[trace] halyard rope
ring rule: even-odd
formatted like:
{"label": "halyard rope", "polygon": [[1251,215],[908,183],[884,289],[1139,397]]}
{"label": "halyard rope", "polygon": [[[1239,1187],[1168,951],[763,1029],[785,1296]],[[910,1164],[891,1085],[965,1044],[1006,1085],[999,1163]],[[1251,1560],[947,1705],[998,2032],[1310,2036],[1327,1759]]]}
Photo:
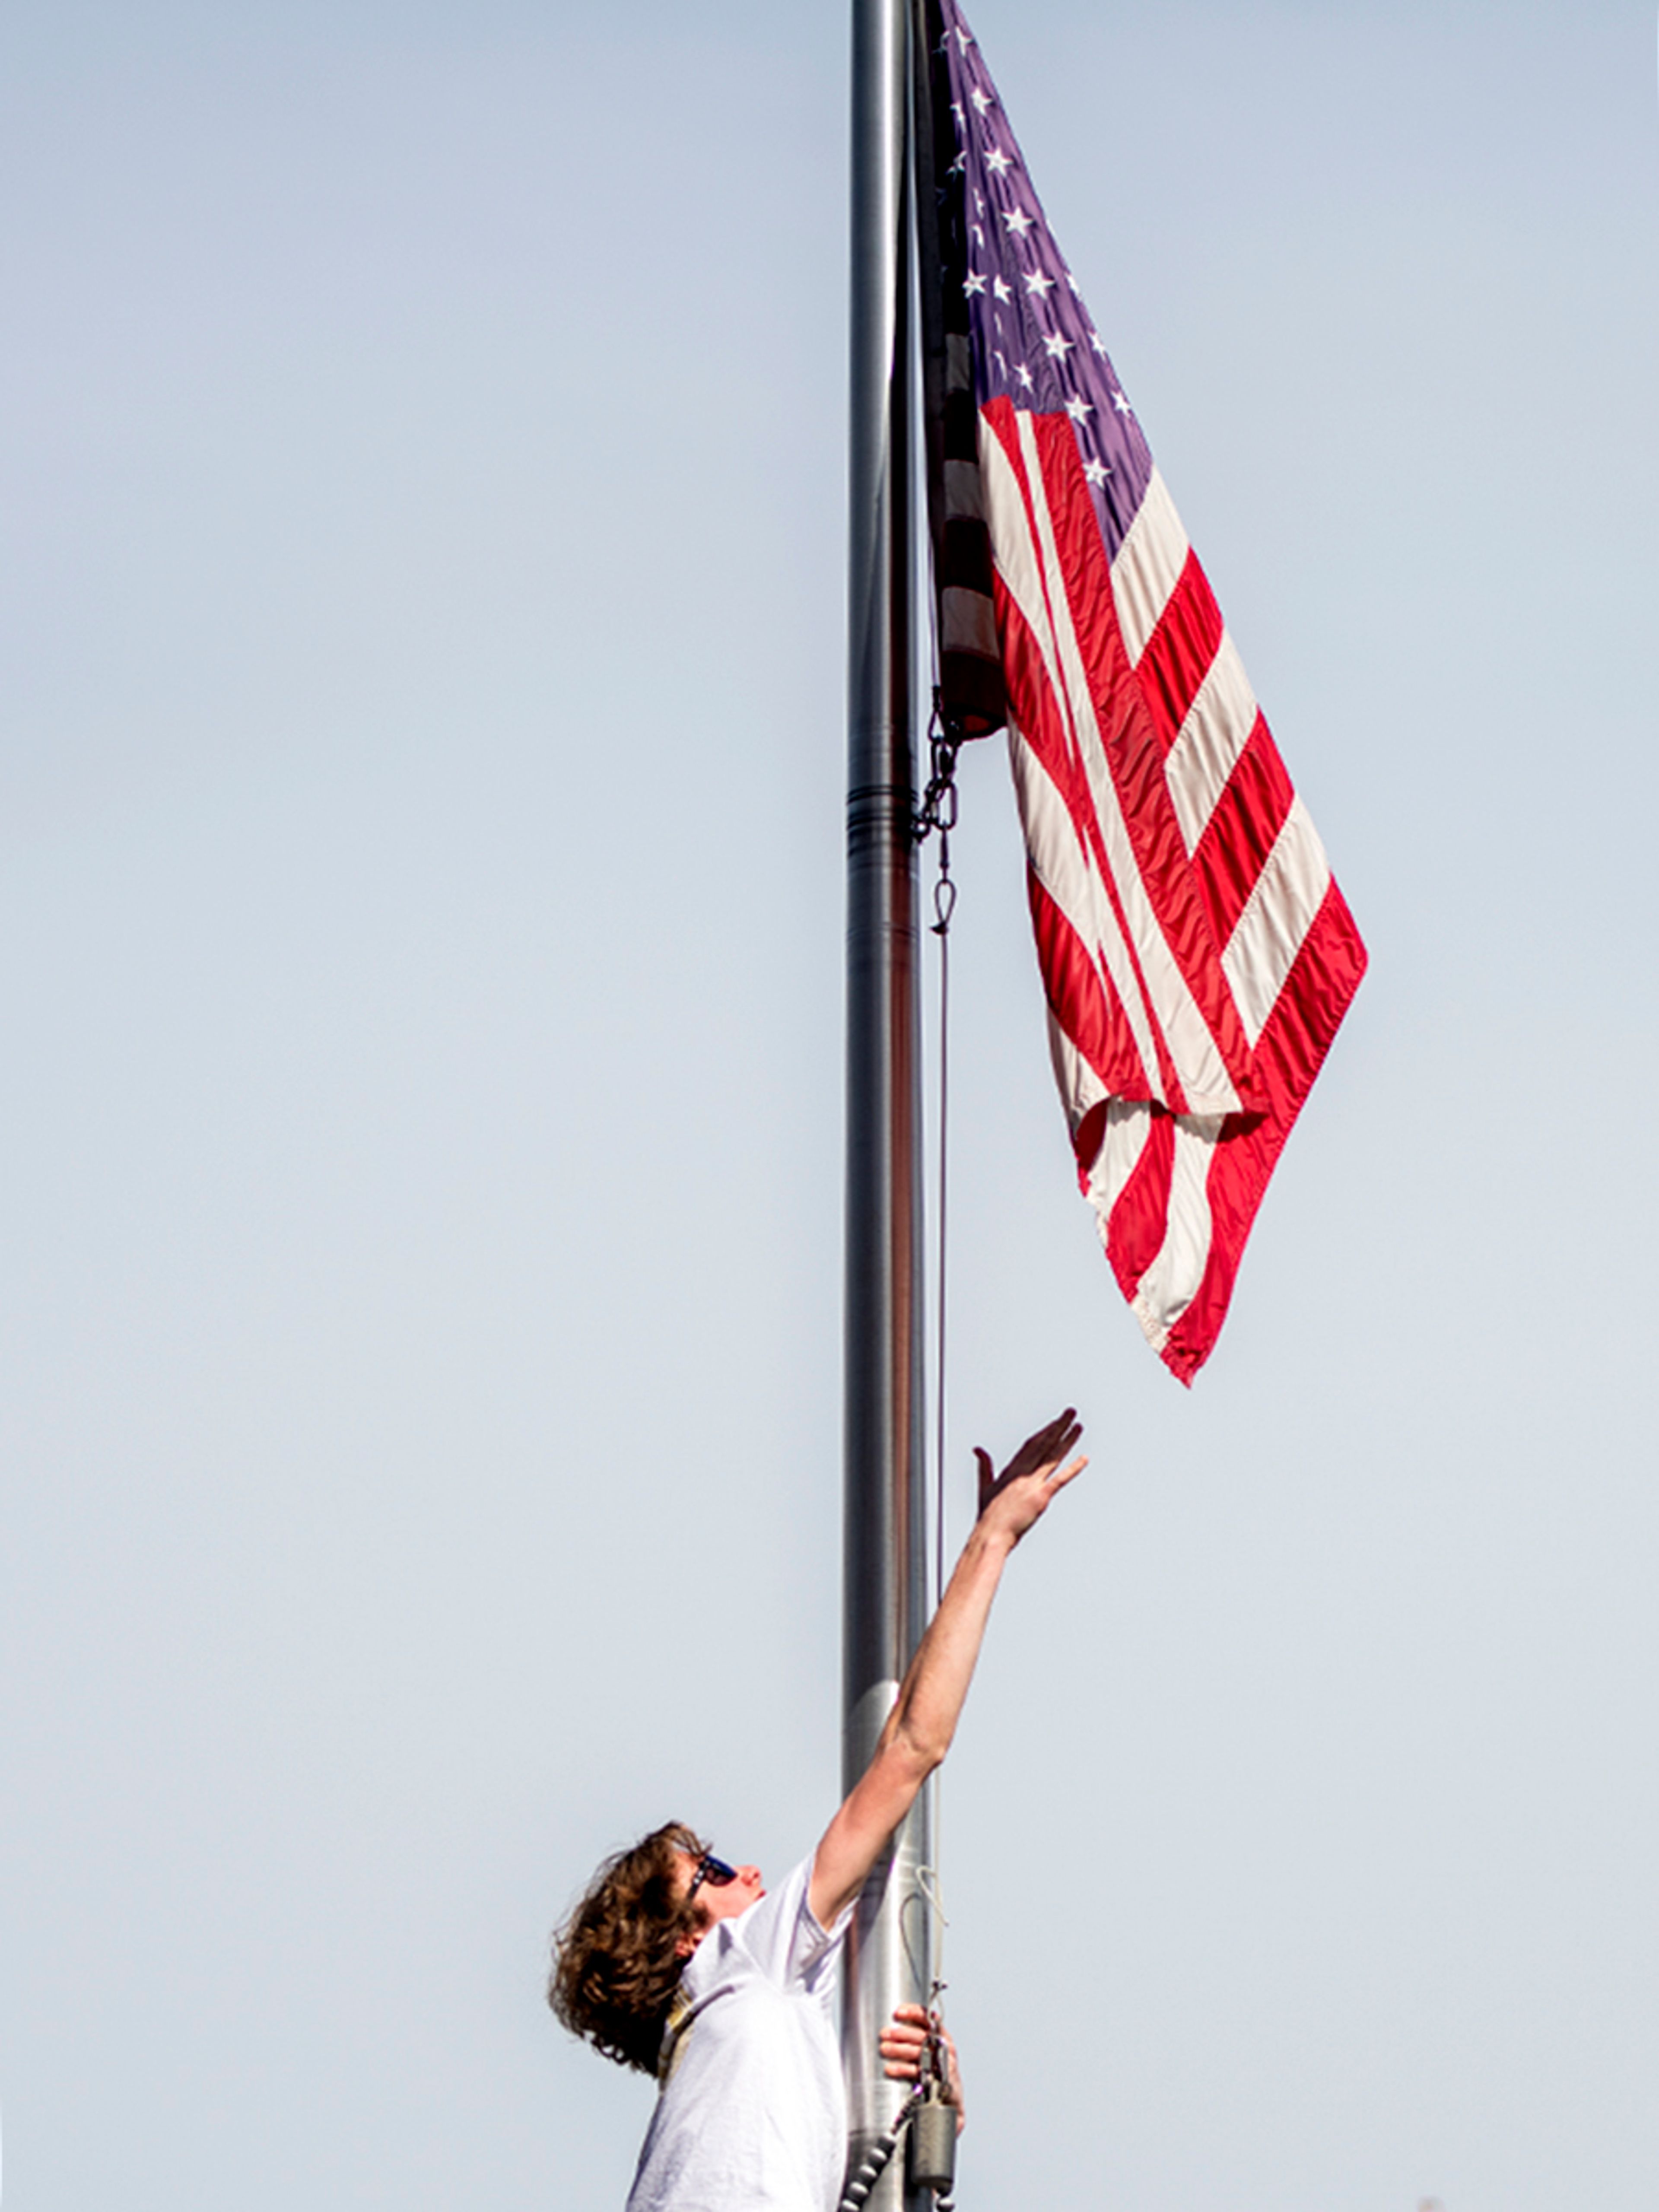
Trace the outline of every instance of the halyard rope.
{"label": "halyard rope", "polygon": [[[945,1498],[949,1067],[949,938],[957,894],[951,872],[950,836],[957,821],[957,759],[963,737],[945,720],[937,698],[930,732],[930,775],[913,824],[918,843],[938,832],[939,871],[933,890],[934,921],[931,927],[939,944],[935,1390],[934,1604],[943,1596],[945,1560]],[[848,2179],[837,2212],[861,2212],[930,2091],[945,2089],[947,2079],[938,2027],[937,2001],[944,1984],[937,1978],[945,1918],[939,1893],[937,1865],[917,1869],[916,1893],[932,1911],[941,1935],[935,1937],[930,2042],[916,2081],[884,2133],[868,2147],[856,2172]],[[934,2192],[935,2212],[955,2212],[953,2185],[948,2182]],[[933,1859],[939,1858],[939,1785],[935,1779]],[[912,1954],[913,1971],[921,1964]]]}

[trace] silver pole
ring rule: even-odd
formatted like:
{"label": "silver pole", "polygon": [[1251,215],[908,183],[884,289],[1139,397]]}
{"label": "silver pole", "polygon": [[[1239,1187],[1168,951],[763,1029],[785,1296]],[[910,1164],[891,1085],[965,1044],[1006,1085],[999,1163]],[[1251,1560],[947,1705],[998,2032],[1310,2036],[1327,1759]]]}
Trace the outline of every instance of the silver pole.
{"label": "silver pole", "polygon": [[[843,1784],[848,1789],[864,1770],[927,1618],[920,1057],[912,645],[912,348],[907,0],[853,0],[851,386],[848,603],[848,1000],[844,1472]],[[924,1798],[866,1885],[848,1947],[842,2044],[853,2165],[889,2123],[902,2093],[882,2078],[875,2038],[896,2003],[926,1999],[931,1972],[931,1918],[915,1871],[930,1860],[930,1807]],[[869,2199],[871,2212],[894,2212],[908,2202],[897,2160]]]}

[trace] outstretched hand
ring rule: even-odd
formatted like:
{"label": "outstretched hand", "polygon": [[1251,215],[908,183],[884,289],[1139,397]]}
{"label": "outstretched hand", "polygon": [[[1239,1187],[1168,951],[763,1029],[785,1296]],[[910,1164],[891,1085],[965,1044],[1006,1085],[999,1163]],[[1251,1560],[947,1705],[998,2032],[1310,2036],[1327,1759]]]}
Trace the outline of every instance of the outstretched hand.
{"label": "outstretched hand", "polygon": [[977,1447],[979,1515],[982,1523],[1018,1542],[1043,1514],[1057,1492],[1089,1464],[1085,1455],[1061,1465],[1083,1431],[1073,1408],[1068,1408],[1024,1442],[999,1476],[988,1451]]}

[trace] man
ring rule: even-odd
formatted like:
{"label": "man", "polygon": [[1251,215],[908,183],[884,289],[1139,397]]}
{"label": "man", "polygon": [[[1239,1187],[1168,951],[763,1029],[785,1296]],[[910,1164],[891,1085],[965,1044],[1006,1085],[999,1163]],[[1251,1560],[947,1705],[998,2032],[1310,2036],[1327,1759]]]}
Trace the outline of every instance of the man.
{"label": "man", "polygon": [[[660,2091],[629,2196],[627,2212],[836,2212],[843,2178],[847,2115],[835,2023],[841,1954],[853,1904],[889,1840],[951,1746],[1006,1558],[1087,1461],[1063,1462],[1082,1432],[1070,1408],[1025,1443],[998,1479],[987,1453],[979,1450],[980,1512],[939,1607],[908,1668],[870,1764],[808,1859],[770,1894],[753,1865],[726,1865],[682,1823],[669,1823],[604,1866],[558,1936],[549,2002],[565,2025],[615,2061],[657,2075]],[[890,2075],[915,2077],[927,2031],[919,2007],[902,2008],[881,2043]]]}

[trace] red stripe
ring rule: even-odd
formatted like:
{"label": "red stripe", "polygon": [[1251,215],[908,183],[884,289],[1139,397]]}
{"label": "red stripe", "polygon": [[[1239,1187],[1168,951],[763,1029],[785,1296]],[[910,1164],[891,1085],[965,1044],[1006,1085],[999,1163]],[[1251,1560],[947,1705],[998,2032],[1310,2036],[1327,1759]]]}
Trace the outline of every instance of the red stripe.
{"label": "red stripe", "polygon": [[1132,1300],[1141,1278],[1162,1249],[1165,1235],[1175,1146],[1175,1119],[1164,1111],[1154,1108],[1147,1139],[1139,1159],[1113,1209],[1108,1224],[1107,1254],[1123,1296]]}
{"label": "red stripe", "polygon": [[1225,946],[1279,835],[1296,794],[1264,718],[1258,713],[1253,730],[1193,854],[1193,866],[1216,941]]}
{"label": "red stripe", "polygon": [[[1131,965],[1136,989],[1147,1012],[1157,1065],[1146,1068],[1131,1030],[1127,1032],[1135,1073],[1120,1090],[1120,1095],[1137,1098],[1159,1097],[1182,1111],[1186,1101],[1158,1024],[1151,1015],[1150,995],[1105,852],[1103,840],[1068,702],[1051,685],[1041,647],[999,574],[994,580],[1006,685],[1012,719],[1060,795],[1081,845],[1090,855],[1112,911],[1114,926]],[[1011,404],[1005,400],[985,410],[986,425],[1000,441],[1024,502],[1027,528],[1036,541],[1030,490]],[[1056,1007],[1057,1018],[1072,1033],[1066,1010]],[[1128,667],[1119,639],[1119,659]]]}
{"label": "red stripe", "polygon": [[[1156,734],[1144,691],[1129,663],[1118,624],[1109,568],[1071,420],[1063,415],[1032,418],[1060,568],[1107,765],[1126,823],[1137,867],[1165,940],[1240,1096],[1251,1098],[1251,1054],[1194,876],[1164,774],[1165,749]],[[1075,819],[1086,820],[1103,875],[1108,873],[1092,798],[1085,776],[1064,789]],[[1163,1096],[1174,1111],[1186,1110],[1171,1069]],[[1019,690],[1011,677],[1010,696],[1018,720]],[[1012,434],[1012,408],[1005,407]]]}
{"label": "red stripe", "polygon": [[[1057,789],[1083,848],[1091,854],[1112,913],[1110,926],[1127,949],[1135,984],[1144,1004],[1147,994],[1113,880],[1106,867],[1088,793],[1087,779],[1060,702],[1048,686],[1039,645],[998,577],[995,587],[1004,669],[1012,715],[1020,736]],[[1150,1024],[1157,1060],[1154,1067],[1147,1068],[1125,1015],[1127,1061],[1113,1060],[1122,1097],[1139,1097],[1182,1096],[1156,1023]],[[1051,976],[1045,966],[1044,979],[1051,1006],[1070,1036],[1088,1031],[1087,1018],[1066,1006],[1062,976]]]}
{"label": "red stripe", "polygon": [[1182,570],[1139,662],[1136,671],[1160,744],[1166,754],[1170,749],[1210,669],[1223,634],[1223,617],[1197,556],[1189,550]]}
{"label": "red stripe", "polygon": [[1188,1384],[1209,1355],[1223,1324],[1249,1231],[1276,1163],[1366,967],[1366,955],[1345,900],[1333,881],[1300,949],[1255,1051],[1268,1110],[1258,1116],[1228,1116],[1210,1170],[1206,1188],[1213,1221],[1210,1259],[1196,1295],[1171,1331],[1161,1357],[1180,1380]]}
{"label": "red stripe", "polygon": [[1138,1096],[1144,1086],[1144,1073],[1133,1034],[1117,994],[1103,974],[1064,912],[1053,899],[1032,867],[1028,866],[1028,892],[1039,961],[1048,1007],[1068,1038],[1108,1090],[1122,1097]]}

